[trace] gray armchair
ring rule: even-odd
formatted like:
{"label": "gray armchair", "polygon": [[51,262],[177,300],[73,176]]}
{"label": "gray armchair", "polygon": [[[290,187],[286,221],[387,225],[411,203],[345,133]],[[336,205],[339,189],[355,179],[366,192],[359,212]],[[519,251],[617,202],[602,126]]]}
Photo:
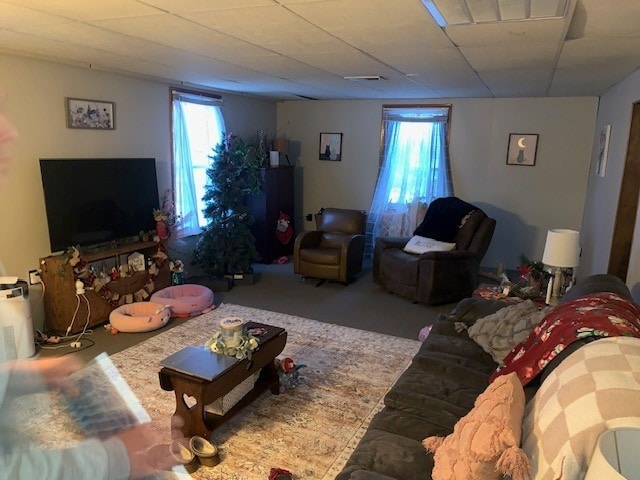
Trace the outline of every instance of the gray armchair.
{"label": "gray armchair", "polygon": [[366,215],[363,211],[332,208],[327,208],[315,216],[317,230],[300,233],[295,240],[294,249],[294,273],[323,280],[318,285],[327,280],[332,280],[346,283],[361,271],[364,252],[364,239]]}
{"label": "gray armchair", "polygon": [[375,241],[373,265],[373,280],[387,290],[420,303],[435,304],[455,302],[471,295],[477,286],[480,263],[490,244],[496,224],[495,220],[489,217],[480,209],[455,197],[443,197],[435,200],[430,204],[423,221],[413,234],[456,244],[455,249],[450,251],[435,251],[419,254],[408,253],[403,250],[410,237],[378,237]]}

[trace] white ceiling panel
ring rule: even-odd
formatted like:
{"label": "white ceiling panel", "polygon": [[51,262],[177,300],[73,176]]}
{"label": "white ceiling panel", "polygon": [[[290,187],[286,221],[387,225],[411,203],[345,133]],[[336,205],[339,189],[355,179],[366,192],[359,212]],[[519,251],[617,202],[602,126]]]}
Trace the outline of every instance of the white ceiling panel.
{"label": "white ceiling panel", "polygon": [[480,71],[504,69],[515,69],[534,68],[537,66],[553,69],[557,50],[557,44],[551,43],[539,43],[526,48],[505,44],[506,45],[494,46],[489,51],[486,47],[478,46],[475,47],[471,46],[460,48],[462,54],[476,71]]}
{"label": "white ceiling panel", "polygon": [[20,6],[32,8],[41,11],[81,21],[88,21],[102,19],[129,17],[161,13],[157,9],[137,0],[35,0],[4,0],[5,2]]}
{"label": "white ceiling panel", "polygon": [[[0,0],[0,51],[168,81],[191,86],[249,93],[267,98],[288,99],[304,96],[315,98],[417,98],[558,95],[599,95],[640,67],[640,0],[571,0],[570,18],[439,27],[418,0]],[[351,82],[341,77],[353,75],[382,75],[388,79],[380,82]],[[519,7],[511,0],[496,0],[504,15],[516,15]]]}
{"label": "white ceiling panel", "polygon": [[188,51],[206,56],[223,60],[231,60],[237,57],[248,56],[271,55],[272,53],[256,45],[249,44],[243,41],[169,14],[91,22],[96,26],[126,35]]}
{"label": "white ceiling panel", "polygon": [[4,28],[11,29],[17,26],[37,26],[68,22],[67,18],[57,15],[50,14],[18,5],[0,2],[0,28]]}
{"label": "white ceiling panel", "polygon": [[564,32],[567,21],[566,19],[543,19],[545,20],[522,21],[469,25],[461,25],[449,26],[445,28],[446,33],[455,44],[460,47],[469,46],[498,46],[506,44],[514,46],[526,46],[538,43],[561,42],[564,38]]}
{"label": "white ceiling panel", "polygon": [[296,59],[308,65],[310,65],[318,69],[324,70],[342,77],[349,76],[372,75],[390,76],[398,72],[380,62],[354,49],[350,52],[337,54],[328,54],[308,52],[305,54],[299,54],[295,56]]}
{"label": "white ceiling panel", "polygon": [[590,37],[595,38],[611,38],[640,37],[640,32],[638,26],[640,22],[640,15],[638,11],[639,4],[638,0],[579,0],[570,29],[570,38]]}
{"label": "white ceiling panel", "polygon": [[[430,48],[442,48],[452,46],[450,41],[439,26],[432,21],[429,14],[418,0],[396,0],[392,2],[387,0],[331,0],[323,2],[311,2],[287,6],[293,11],[317,26],[356,47],[367,50],[399,50],[405,46],[420,45]],[[382,32],[394,31],[392,39]]]}
{"label": "white ceiling panel", "polygon": [[317,52],[327,54],[336,54],[349,52],[352,48],[344,42],[316,27],[283,7],[279,6],[259,7],[248,9],[235,9],[211,12],[202,12],[195,14],[187,14],[185,17],[210,28],[288,56],[310,52]]}
{"label": "white ceiling panel", "polygon": [[278,4],[273,0],[182,0],[144,0],[144,3],[148,4],[168,12],[180,14],[204,11],[219,10],[237,8],[255,7],[273,5]]}
{"label": "white ceiling panel", "polygon": [[493,97],[541,97],[547,95],[549,86],[551,82],[552,68],[547,71],[529,68],[525,69],[503,70],[478,72],[479,76],[489,88]]}

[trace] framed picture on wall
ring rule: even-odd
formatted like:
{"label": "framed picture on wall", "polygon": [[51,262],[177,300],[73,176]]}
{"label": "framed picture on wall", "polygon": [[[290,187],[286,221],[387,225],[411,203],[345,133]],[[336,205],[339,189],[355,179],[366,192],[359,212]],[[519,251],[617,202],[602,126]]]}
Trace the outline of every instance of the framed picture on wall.
{"label": "framed picture on wall", "polygon": [[598,158],[597,167],[597,175],[601,177],[605,177],[606,173],[606,169],[608,154],[611,130],[611,126],[610,124],[604,125],[600,133],[599,144]]}
{"label": "framed picture on wall", "polygon": [[343,133],[320,133],[319,150],[319,160],[341,161],[342,137]]}
{"label": "framed picture on wall", "polygon": [[66,97],[66,116],[67,128],[82,129],[115,130],[115,103],[107,101],[73,98]]}
{"label": "framed picture on wall", "polygon": [[528,134],[510,133],[509,138],[506,165],[515,165],[534,166],[536,161],[538,134]]}

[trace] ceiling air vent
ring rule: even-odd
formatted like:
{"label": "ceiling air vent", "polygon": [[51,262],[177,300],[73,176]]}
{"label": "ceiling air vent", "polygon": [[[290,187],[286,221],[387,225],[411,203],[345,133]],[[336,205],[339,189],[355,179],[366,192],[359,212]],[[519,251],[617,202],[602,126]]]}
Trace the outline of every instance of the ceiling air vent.
{"label": "ceiling air vent", "polygon": [[346,80],[357,81],[376,81],[383,80],[386,78],[380,75],[361,75],[359,76],[348,76],[342,77]]}

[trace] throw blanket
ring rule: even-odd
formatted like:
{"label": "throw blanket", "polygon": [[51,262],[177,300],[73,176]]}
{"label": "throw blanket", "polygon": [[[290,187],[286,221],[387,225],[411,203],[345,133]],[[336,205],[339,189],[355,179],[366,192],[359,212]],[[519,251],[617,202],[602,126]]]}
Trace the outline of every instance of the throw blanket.
{"label": "throw blanket", "polygon": [[614,293],[603,292],[584,296],[552,310],[534,329],[525,341],[514,348],[504,360],[505,367],[497,370],[491,377],[491,381],[500,375],[516,372],[523,385],[527,384],[547,366],[559,353],[576,340],[587,337],[606,337],[623,336],[640,337],[640,307],[632,301]]}
{"label": "throw blanket", "polygon": [[570,480],[584,478],[599,435],[608,429],[623,427],[640,427],[640,338],[616,337],[597,340],[582,347],[568,357],[547,377],[534,397],[526,406],[523,424],[522,448],[531,461],[531,475],[533,480]]}

